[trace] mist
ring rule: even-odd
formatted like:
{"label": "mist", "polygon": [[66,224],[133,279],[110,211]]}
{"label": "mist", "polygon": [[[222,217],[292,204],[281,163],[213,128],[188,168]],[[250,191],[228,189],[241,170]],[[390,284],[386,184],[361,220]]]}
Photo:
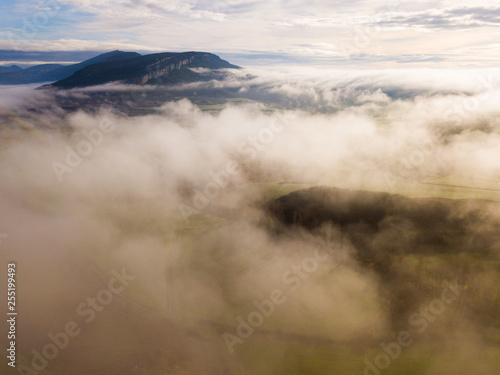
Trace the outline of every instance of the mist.
{"label": "mist", "polygon": [[[499,363],[499,238],[500,131],[498,126],[499,70],[447,70],[337,71],[288,67],[281,70],[241,69],[204,82],[164,88],[112,84],[103,87],[63,91],[37,90],[33,87],[0,87],[0,232],[7,235],[0,244],[3,269],[16,261],[18,318],[17,374],[277,374],[281,373],[354,374],[494,374]],[[150,113],[132,115],[126,112],[160,91],[173,96],[180,92],[203,94],[204,90],[231,90],[247,100],[210,110],[183,98],[163,102]],[[408,332],[413,341],[382,370],[376,363],[382,344],[395,343],[400,332]],[[73,331],[51,360],[42,351],[54,334]],[[444,309],[426,316],[421,311],[438,298]],[[70,103],[111,99],[76,110]],[[2,325],[2,337],[7,337],[6,325]],[[73,321],[78,329],[66,328]]]}

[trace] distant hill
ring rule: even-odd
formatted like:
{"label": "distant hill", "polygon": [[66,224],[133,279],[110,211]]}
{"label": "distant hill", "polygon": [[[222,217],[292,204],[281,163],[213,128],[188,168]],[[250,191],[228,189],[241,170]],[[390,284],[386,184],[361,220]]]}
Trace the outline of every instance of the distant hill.
{"label": "distant hill", "polygon": [[123,59],[119,61],[95,63],[77,71],[69,77],[54,83],[50,86],[62,88],[71,88],[82,87],[105,84],[109,82],[118,81],[129,84],[168,84],[178,82],[190,82],[198,80],[199,75],[188,68],[224,69],[222,68],[237,69],[240,67],[231,64],[214,54],[203,52],[183,52],[181,53],[160,53],[134,57],[129,59]]}
{"label": "distant hill", "polygon": [[70,76],[76,72],[90,65],[106,62],[116,62],[122,60],[129,59],[141,56],[139,53],[133,52],[125,52],[116,50],[111,52],[105,53],[79,63],[65,66],[58,64],[46,64],[38,65],[24,69],[14,66],[19,69],[10,70],[0,69],[0,84],[12,84],[10,85],[47,82],[52,82],[61,80]]}
{"label": "distant hill", "polygon": [[10,66],[0,66],[0,72],[13,72],[22,70],[23,69],[16,65],[12,65]]}
{"label": "distant hill", "polygon": [[68,77],[72,75],[76,72],[88,66],[95,64],[107,62],[110,63],[114,63],[123,60],[131,59],[137,57],[142,56],[138,53],[134,52],[124,52],[116,50],[111,52],[105,53],[77,64],[62,67],[58,69],[51,74],[56,80],[60,80]]}

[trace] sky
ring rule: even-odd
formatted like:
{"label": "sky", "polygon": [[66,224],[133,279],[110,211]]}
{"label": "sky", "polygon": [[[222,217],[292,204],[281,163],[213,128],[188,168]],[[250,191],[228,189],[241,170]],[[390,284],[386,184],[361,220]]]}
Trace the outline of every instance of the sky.
{"label": "sky", "polygon": [[[465,1],[435,0],[342,0],[333,1],[311,0],[233,0],[219,1],[197,0],[28,0],[2,0],[0,7],[0,50],[56,52],[69,51],[108,51],[116,49],[146,53],[162,51],[183,51],[192,50],[213,52],[237,64],[247,65],[286,64],[308,64],[336,66],[378,67],[476,67],[496,65],[500,52],[500,2],[488,0]],[[62,59],[52,59],[52,62],[71,61],[71,54]],[[3,59],[2,66],[17,60]]]}

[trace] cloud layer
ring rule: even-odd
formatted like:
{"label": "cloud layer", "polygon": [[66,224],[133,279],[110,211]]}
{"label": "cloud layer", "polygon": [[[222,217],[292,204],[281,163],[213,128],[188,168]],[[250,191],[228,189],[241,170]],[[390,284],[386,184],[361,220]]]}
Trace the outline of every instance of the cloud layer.
{"label": "cloud layer", "polygon": [[356,1],[331,3],[323,1],[305,2],[298,0],[284,3],[277,1],[222,1],[218,2],[194,1],[178,1],[165,3],[160,1],[106,1],[97,7],[94,2],[65,0],[60,2],[41,1],[36,7],[17,8],[8,3],[4,5],[8,19],[2,20],[0,49],[35,50],[89,50],[130,49],[153,51],[207,50],[215,53],[240,55],[233,63],[249,65],[267,55],[275,63],[283,59],[289,63],[304,61],[335,65],[356,64],[371,66],[395,65],[412,61],[417,65],[433,63],[439,66],[494,66],[498,56],[498,47],[494,41],[498,31],[498,5],[490,1],[456,3],[452,1]]}
{"label": "cloud layer", "polygon": [[[3,106],[0,135],[0,232],[10,234],[2,243],[2,264],[15,259],[19,269],[19,301],[23,324],[19,329],[19,363],[32,367],[33,349],[40,351],[49,341],[48,333],[61,332],[68,321],[76,321],[82,331],[46,368],[56,374],[155,372],[220,374],[297,372],[321,362],[323,374],[344,370],[362,374],[365,358],[374,358],[381,343],[394,339],[395,323],[388,305],[397,287],[389,285],[377,270],[364,266],[358,256],[362,239],[382,248],[412,239],[411,223],[386,222],[382,232],[368,237],[363,228],[325,225],[312,232],[298,228],[286,229],[267,215],[264,203],[284,193],[313,185],[326,185],[358,190],[377,190],[408,195],[498,199],[500,133],[498,127],[499,71],[337,71],[288,69],[284,71],[240,71],[223,79],[169,90],[232,89],[269,98],[269,106],[256,102],[230,105],[214,113],[203,111],[187,99],[165,102],[150,115],[127,116],[111,106],[73,110],[59,107],[59,99],[83,100],[106,91],[124,92],[132,88],[119,85],[57,93],[29,88],[4,88],[0,93]],[[428,305],[442,289],[440,277],[458,277],[460,285],[470,285],[459,307],[447,310],[410,350],[418,355],[428,345],[437,345],[426,371],[432,375],[459,368],[449,356],[459,350],[467,354],[460,363],[473,373],[495,369],[495,361],[477,354],[489,350],[484,332],[496,332],[496,274],[484,262],[468,269],[466,252],[449,264],[441,264],[442,257],[407,258],[397,251],[387,259],[397,260],[398,278],[415,282],[397,293]],[[231,353],[222,334],[237,335],[239,318],[248,319],[257,302],[267,301],[276,289],[287,299]],[[88,324],[77,307],[100,292],[122,267],[135,278]],[[472,200],[447,219],[462,220],[479,208],[478,230],[498,221],[498,214]],[[498,259],[498,243],[491,239],[484,256]],[[477,311],[491,315],[492,321],[475,319]],[[152,95],[155,89],[135,87],[136,91]],[[324,254],[326,240],[331,256]]]}

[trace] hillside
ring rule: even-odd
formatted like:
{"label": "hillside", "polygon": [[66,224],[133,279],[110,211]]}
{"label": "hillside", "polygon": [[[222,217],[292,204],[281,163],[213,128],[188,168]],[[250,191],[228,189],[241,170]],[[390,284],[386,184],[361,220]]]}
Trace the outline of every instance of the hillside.
{"label": "hillside", "polygon": [[9,66],[0,66],[0,73],[3,72],[13,72],[22,70],[23,69],[16,65],[13,65]]}
{"label": "hillside", "polygon": [[220,69],[226,68],[233,69],[240,68],[222,59],[216,55],[210,53],[200,52],[186,52],[182,53],[164,53],[152,54],[114,62],[104,62],[90,65],[78,71],[70,77],[51,84],[52,87],[68,88],[83,87],[103,84],[115,81],[131,84],[151,84],[174,83],[178,81],[190,81],[197,80],[198,76],[186,68],[197,68]]}

